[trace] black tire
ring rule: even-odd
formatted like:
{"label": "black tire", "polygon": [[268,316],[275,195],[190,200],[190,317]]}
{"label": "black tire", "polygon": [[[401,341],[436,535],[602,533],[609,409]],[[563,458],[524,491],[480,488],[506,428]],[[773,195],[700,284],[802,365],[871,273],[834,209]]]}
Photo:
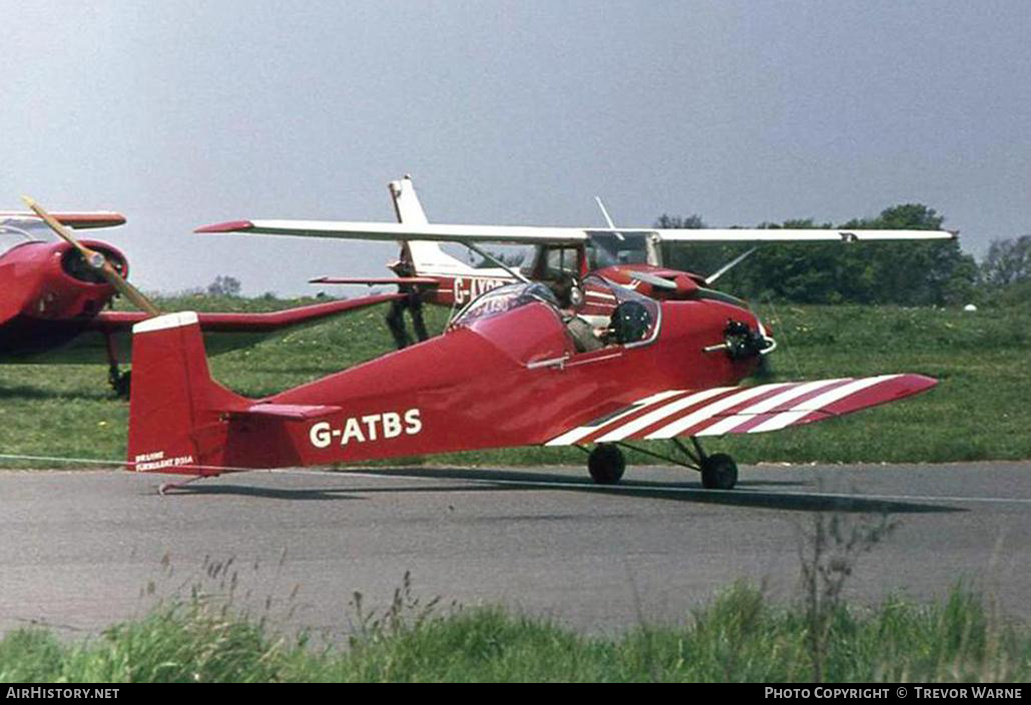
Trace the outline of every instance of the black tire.
{"label": "black tire", "polygon": [[128,400],[130,398],[131,388],[131,371],[128,371],[120,374],[117,378],[112,380],[112,386],[118,397],[124,400]]}
{"label": "black tire", "polygon": [[738,473],[736,464],[732,457],[726,454],[720,453],[707,457],[702,465],[701,471],[703,488],[710,489],[731,490],[736,485]]}
{"label": "black tire", "polygon": [[599,444],[591,452],[588,458],[588,471],[596,484],[617,484],[624,474],[626,464],[624,454],[615,444]]}

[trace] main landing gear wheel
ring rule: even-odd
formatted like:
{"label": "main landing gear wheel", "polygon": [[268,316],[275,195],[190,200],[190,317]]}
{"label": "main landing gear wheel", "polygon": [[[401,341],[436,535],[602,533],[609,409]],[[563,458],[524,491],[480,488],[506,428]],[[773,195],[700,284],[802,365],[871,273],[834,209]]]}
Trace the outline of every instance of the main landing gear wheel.
{"label": "main landing gear wheel", "polygon": [[596,484],[617,484],[624,473],[626,464],[624,454],[615,444],[598,444],[590,453],[588,459],[588,471]]}
{"label": "main landing gear wheel", "polygon": [[726,454],[718,453],[704,458],[701,465],[702,486],[707,489],[731,490],[736,485],[738,472],[736,464],[732,457]]}
{"label": "main landing gear wheel", "polygon": [[124,372],[113,371],[109,378],[109,383],[119,398],[127,400],[130,398],[131,384],[131,371]]}

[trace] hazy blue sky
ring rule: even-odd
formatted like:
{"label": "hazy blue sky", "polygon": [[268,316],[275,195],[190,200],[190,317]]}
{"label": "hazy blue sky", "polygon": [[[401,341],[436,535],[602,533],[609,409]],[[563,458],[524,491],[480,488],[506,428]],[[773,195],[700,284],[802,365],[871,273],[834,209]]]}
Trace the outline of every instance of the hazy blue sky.
{"label": "hazy blue sky", "polygon": [[592,197],[599,193],[620,225],[651,225],[658,215],[699,213],[713,226],[805,217],[834,221],[876,213],[895,202],[922,201],[947,216],[946,226],[961,229],[966,249],[981,254],[991,239],[1031,232],[1031,2],[725,1],[637,2],[239,2],[91,2],[0,0],[0,208],[15,208],[24,192],[52,208],[115,208],[129,216],[129,226],[107,238],[128,251],[136,283],[147,289],[173,290],[205,285],[220,273],[239,277],[248,293],[312,291],[303,281],[316,274],[386,274],[383,264],[397,248],[381,245],[191,235],[196,225],[247,216],[392,220],[385,182],[411,171],[431,220],[472,223],[601,225]]}

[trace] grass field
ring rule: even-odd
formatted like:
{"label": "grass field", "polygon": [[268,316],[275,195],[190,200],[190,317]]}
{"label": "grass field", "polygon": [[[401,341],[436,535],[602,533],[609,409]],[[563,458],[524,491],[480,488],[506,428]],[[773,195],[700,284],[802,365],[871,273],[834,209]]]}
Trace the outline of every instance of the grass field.
{"label": "grass field", "polygon": [[[710,441],[706,449],[732,453],[739,462],[904,462],[1031,458],[1031,305],[971,312],[923,308],[779,305],[758,307],[765,319],[771,322],[781,347],[772,357],[773,379],[815,378],[916,371],[940,379],[940,386],[925,395],[844,418],[786,432]],[[0,366],[0,454],[121,460],[125,453],[127,406],[108,391],[105,366],[11,366]],[[234,351],[211,360],[213,375],[232,389],[250,396],[262,396],[323,376],[391,349],[392,343],[383,321],[386,308],[381,306],[271,339],[250,349]],[[584,455],[576,449],[524,448],[437,456],[427,462],[473,464],[584,463]],[[266,310],[301,303],[261,299],[190,298],[159,300],[163,310]],[[54,467],[57,462],[0,458],[2,467]],[[448,314],[443,309],[427,309],[432,329],[441,330]]]}
{"label": "grass field", "polygon": [[98,639],[70,644],[41,629],[9,632],[0,643],[0,682],[177,682],[554,681],[609,682],[645,681],[832,682],[1026,682],[1031,676],[1031,635],[1026,628],[1000,624],[980,597],[957,587],[945,601],[923,606],[892,599],[873,610],[855,610],[841,603],[829,614],[817,672],[810,637],[813,622],[802,606],[774,606],[756,589],[738,584],[692,615],[686,626],[662,628],[644,626],[615,637],[583,636],[546,620],[522,617],[498,607],[438,614],[400,599],[384,614],[356,619],[359,629],[348,648],[317,647],[303,638],[281,638],[261,620],[245,618],[200,599],[158,610],[143,620],[114,626]]}

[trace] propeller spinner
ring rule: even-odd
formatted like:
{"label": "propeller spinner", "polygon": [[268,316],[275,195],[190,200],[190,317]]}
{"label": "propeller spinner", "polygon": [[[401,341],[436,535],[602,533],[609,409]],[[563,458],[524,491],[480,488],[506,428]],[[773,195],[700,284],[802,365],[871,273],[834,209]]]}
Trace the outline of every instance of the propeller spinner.
{"label": "propeller spinner", "polygon": [[160,311],[137,289],[132,285],[128,283],[102,253],[84,246],[58,221],[30,197],[22,195],[25,204],[42,219],[60,238],[74,247],[91,267],[95,269],[120,293],[141,310],[152,316],[160,315]]}

